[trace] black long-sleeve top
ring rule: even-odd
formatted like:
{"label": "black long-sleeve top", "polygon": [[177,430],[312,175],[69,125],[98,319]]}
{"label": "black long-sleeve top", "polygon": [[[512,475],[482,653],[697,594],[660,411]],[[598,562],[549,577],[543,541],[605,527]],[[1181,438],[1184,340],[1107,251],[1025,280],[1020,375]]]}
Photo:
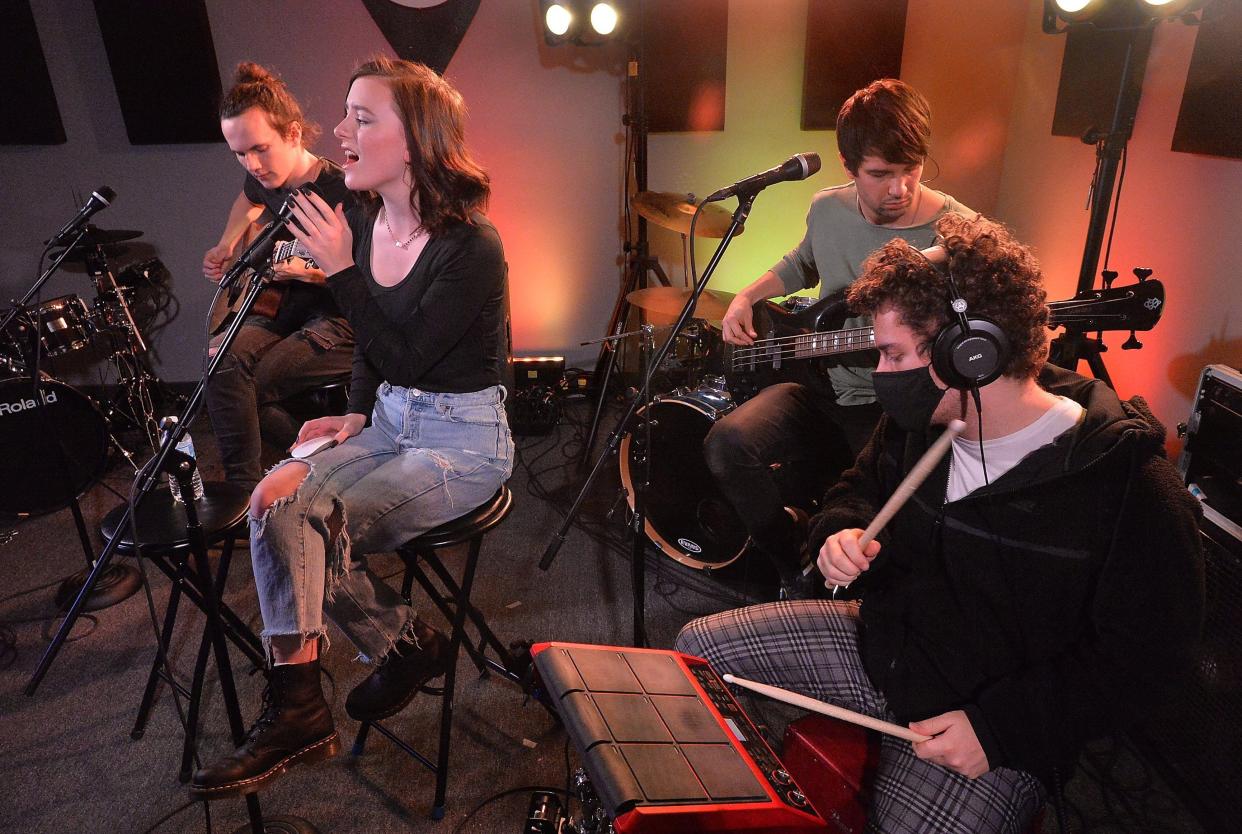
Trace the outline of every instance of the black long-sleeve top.
{"label": "black long-sleeve top", "polygon": [[355,264],[329,277],[326,283],[354,330],[356,341],[349,404],[350,413],[370,414],[380,382],[434,392],[465,393],[500,384],[500,356],[507,270],[500,238],[492,224],[482,215],[474,215],[472,224],[460,223],[431,238],[407,276],[393,287],[384,287],[375,282],[370,270],[372,219],[360,210],[347,215],[353,235]]}

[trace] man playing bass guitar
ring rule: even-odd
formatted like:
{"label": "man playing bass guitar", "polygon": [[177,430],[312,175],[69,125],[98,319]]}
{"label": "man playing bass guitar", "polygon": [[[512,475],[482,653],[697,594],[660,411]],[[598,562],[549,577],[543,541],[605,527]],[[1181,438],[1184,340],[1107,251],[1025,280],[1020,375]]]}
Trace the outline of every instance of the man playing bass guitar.
{"label": "man playing bass guitar", "polygon": [[[324,272],[297,257],[274,265],[276,281],[260,298],[205,395],[212,425],[217,436],[227,479],[251,490],[262,476],[261,438],[282,451],[293,443],[302,424],[281,405],[288,397],[334,382],[349,381],[354,344],[352,331],[324,286]],[[205,253],[204,276],[219,282],[252,224],[273,219],[291,190],[312,181],[330,205],[354,206],[354,196],[345,186],[341,167],[312,153],[308,148],[320,129],[305,119],[300,106],[282,80],[255,63],[241,63],[220,109],[221,128],[230,149],[247,173],[241,193],[235,199],[219,242]],[[286,229],[277,237],[288,240],[293,237]]]}
{"label": "man playing bass guitar", "polygon": [[[865,258],[892,238],[900,237],[918,248],[929,246],[935,237],[934,222],[948,212],[975,214],[948,195],[921,184],[930,138],[930,108],[921,94],[897,79],[881,79],[856,92],[841,108],[836,124],[838,151],[851,183],[818,192],[809,209],[806,234],[800,243],[769,271],[738,293],[722,322],[724,340],[733,345],[752,345],[757,337],[751,307],[762,300],[819,285],[821,297],[840,290],[856,279]],[[854,459],[870,435],[880,415],[871,381],[872,364],[859,358],[829,369],[830,387],[787,382],[769,386],[716,423],[704,441],[705,460],[756,546],[772,560],[781,578],[781,598],[802,598],[815,593],[814,583],[801,577],[805,534],[785,504],[772,466],[811,462],[827,482]],[[846,319],[847,328],[866,324],[859,319]]]}

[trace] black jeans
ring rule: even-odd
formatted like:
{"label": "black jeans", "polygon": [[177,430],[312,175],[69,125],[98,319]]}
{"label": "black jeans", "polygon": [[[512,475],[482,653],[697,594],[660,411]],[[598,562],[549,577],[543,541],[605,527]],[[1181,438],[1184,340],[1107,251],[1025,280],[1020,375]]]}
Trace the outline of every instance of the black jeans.
{"label": "black jeans", "polygon": [[849,467],[870,437],[882,411],[877,403],[852,406],[838,405],[830,389],[822,391],[798,383],[782,383],[765,388],[715,424],[704,441],[705,461],[755,544],[771,558],[785,582],[796,576],[804,542],[796,540],[794,527],[783,506],[788,502],[781,489],[784,483],[788,491],[790,478],[797,478],[800,490],[814,490],[816,500],[844,469]]}
{"label": "black jeans", "polygon": [[204,395],[213,429],[216,434],[227,480],[251,489],[262,477],[261,453],[263,440],[283,450],[294,442],[301,425],[281,404],[289,397],[336,382],[346,382],[350,379],[354,340],[348,324],[342,316],[313,317],[292,333],[284,336],[267,317],[250,316]]}

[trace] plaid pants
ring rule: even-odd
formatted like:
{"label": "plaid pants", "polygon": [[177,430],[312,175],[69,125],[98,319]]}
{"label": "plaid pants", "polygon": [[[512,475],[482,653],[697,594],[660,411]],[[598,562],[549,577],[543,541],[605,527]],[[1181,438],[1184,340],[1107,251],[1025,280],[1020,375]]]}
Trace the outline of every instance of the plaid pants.
{"label": "plaid pants", "polygon": [[[858,604],[851,602],[801,601],[772,603],[729,611],[692,621],[683,628],[676,641],[676,650],[707,659],[719,674],[728,673],[788,689],[890,722],[895,720],[882,693],[873,686],[862,665],[858,647]],[[1017,834],[1026,830],[1044,803],[1045,792],[1040,782],[1025,772],[999,767],[974,780],[916,757],[910,743],[884,734],[868,820],[868,831],[901,834],[1005,832]]]}

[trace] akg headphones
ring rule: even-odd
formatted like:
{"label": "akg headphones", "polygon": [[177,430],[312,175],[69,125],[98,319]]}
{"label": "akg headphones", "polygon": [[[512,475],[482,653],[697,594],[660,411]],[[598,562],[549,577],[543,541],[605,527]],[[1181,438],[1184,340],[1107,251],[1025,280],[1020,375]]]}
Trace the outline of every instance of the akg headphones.
{"label": "akg headphones", "polygon": [[1010,347],[1008,337],[995,322],[983,317],[966,317],[967,303],[959,293],[950,267],[946,262],[944,271],[947,277],[949,307],[951,320],[935,337],[932,349],[932,367],[940,380],[954,389],[977,389],[994,381],[1002,374],[1010,355]]}

